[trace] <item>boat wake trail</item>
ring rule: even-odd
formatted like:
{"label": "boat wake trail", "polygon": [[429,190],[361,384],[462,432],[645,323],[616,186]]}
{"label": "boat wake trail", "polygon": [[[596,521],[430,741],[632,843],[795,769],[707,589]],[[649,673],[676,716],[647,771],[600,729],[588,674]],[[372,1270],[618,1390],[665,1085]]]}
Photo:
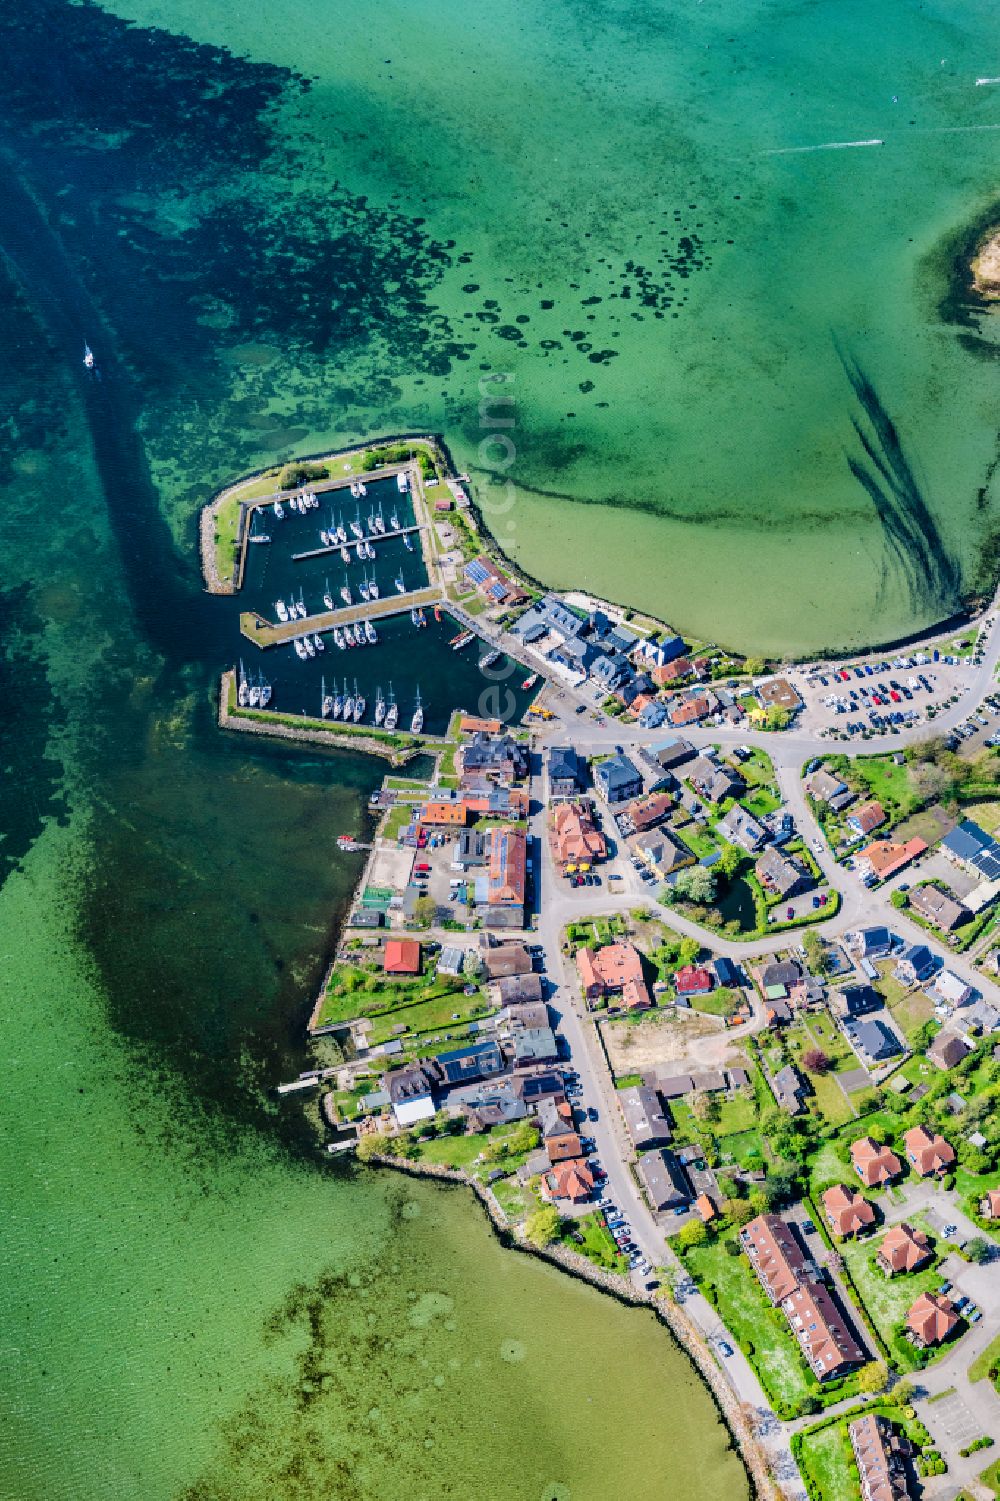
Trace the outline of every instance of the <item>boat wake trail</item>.
{"label": "boat wake trail", "polygon": [[870,380],[856,360],[838,347],[837,352],[865,420],[852,416],[852,426],[866,458],[846,455],[850,472],[871,498],[880,522],[888,549],[900,567],[913,609],[953,609],[960,603],[961,571],[958,562],[946,546],[917,481],[896,428]]}
{"label": "boat wake trail", "polygon": [[813,153],[813,152],[883,146],[885,142],[880,137],[862,140],[829,142],[820,144],[782,148],[775,148],[764,150],[759,154],[766,156]]}

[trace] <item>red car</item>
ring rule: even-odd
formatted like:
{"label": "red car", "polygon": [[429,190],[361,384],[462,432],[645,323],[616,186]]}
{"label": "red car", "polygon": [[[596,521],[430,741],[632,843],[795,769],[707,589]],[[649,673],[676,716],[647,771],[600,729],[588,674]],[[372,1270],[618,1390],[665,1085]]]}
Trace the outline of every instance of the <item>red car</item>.
{"label": "red car", "polygon": [[890,690],[890,697],[893,702],[897,703],[901,701],[901,697],[900,693],[895,690]]}

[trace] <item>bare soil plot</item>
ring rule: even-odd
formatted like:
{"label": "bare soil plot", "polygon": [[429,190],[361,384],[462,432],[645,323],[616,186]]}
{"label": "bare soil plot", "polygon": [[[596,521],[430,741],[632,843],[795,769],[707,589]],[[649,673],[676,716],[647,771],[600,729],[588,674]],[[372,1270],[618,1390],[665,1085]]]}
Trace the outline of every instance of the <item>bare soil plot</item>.
{"label": "bare soil plot", "polygon": [[716,1018],[692,1012],[680,1013],[669,1011],[646,1016],[641,1022],[613,1022],[605,1024],[602,1029],[606,1050],[615,1075],[639,1073],[667,1066],[679,1073],[691,1070],[713,1069],[743,1062],[737,1041],[731,1040]]}

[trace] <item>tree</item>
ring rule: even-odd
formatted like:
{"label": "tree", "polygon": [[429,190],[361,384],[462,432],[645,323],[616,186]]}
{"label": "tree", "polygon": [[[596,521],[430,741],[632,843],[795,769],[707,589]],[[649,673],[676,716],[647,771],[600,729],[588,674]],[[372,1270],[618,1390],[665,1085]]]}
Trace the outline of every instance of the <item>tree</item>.
{"label": "tree", "polygon": [[680,895],[694,902],[706,904],[712,901],[715,895],[715,879],[710,869],[699,865],[680,871],[676,878],[674,889]]}
{"label": "tree", "polygon": [[861,1367],[857,1374],[858,1390],[863,1393],[875,1394],[884,1391],[888,1382],[888,1370],[886,1364],[880,1361],[872,1361]]}
{"label": "tree", "polygon": [[553,1205],[544,1205],[527,1218],[525,1225],[525,1237],[534,1246],[542,1248],[552,1243],[559,1236],[561,1225],[561,1217]]}
{"label": "tree", "polygon": [[375,1132],[362,1134],[358,1142],[357,1151],[357,1158],[362,1161],[370,1161],[374,1156],[388,1153],[390,1149],[390,1140],[386,1135]]}
{"label": "tree", "polygon": [[690,937],[682,937],[678,946],[677,953],[679,967],[685,967],[694,963],[698,958],[701,951],[701,945],[697,939]]}
{"label": "tree", "polygon": [[781,731],[787,728],[791,722],[791,714],[789,710],[778,706],[770,706],[764,716],[764,727],[771,731]]}
{"label": "tree", "polygon": [[912,1401],[916,1389],[913,1383],[906,1380],[900,1380],[894,1387],[891,1394],[891,1400],[896,1406],[905,1407]]}
{"label": "tree", "polygon": [[826,974],[829,968],[829,951],[817,933],[811,930],[807,930],[803,937],[803,943],[808,969],[813,973],[819,976]]}
{"label": "tree", "polygon": [[761,1194],[768,1212],[779,1208],[792,1198],[795,1188],[795,1181],[791,1173],[773,1172],[768,1174],[761,1186]]}
{"label": "tree", "polygon": [[427,895],[418,897],[414,905],[414,920],[418,927],[425,929],[430,927],[435,919],[437,911],[437,905],[432,897]]}
{"label": "tree", "polygon": [[722,843],[720,857],[715,867],[723,876],[730,880],[737,872],[743,859],[743,854],[737,846],[727,843]]}
{"label": "tree", "polygon": [[964,1249],[969,1260],[977,1264],[984,1264],[992,1260],[993,1249],[990,1243],[983,1237],[976,1236],[969,1240]]}
{"label": "tree", "polygon": [[682,1227],[677,1236],[677,1243],[683,1250],[689,1250],[702,1245],[708,1241],[708,1232],[706,1226],[699,1220],[691,1220]]}
{"label": "tree", "polygon": [[734,1226],[742,1226],[749,1222],[754,1216],[754,1210],[752,1205],[747,1199],[737,1198],[730,1198],[723,1201],[722,1210]]}
{"label": "tree", "polygon": [[831,1066],[831,1060],[828,1055],[819,1048],[811,1048],[804,1051],[802,1055],[802,1065],[811,1072],[825,1074]]}
{"label": "tree", "polygon": [[908,775],[911,788],[922,804],[949,796],[954,790],[953,778],[940,765],[932,761],[919,761],[908,767]]}
{"label": "tree", "polygon": [[743,669],[746,674],[753,677],[762,675],[766,669],[766,664],[764,659],[759,657],[749,657],[744,660]]}
{"label": "tree", "polygon": [[696,1120],[703,1122],[708,1121],[710,1096],[703,1092],[697,1091],[690,1096],[689,1104],[692,1114]]}

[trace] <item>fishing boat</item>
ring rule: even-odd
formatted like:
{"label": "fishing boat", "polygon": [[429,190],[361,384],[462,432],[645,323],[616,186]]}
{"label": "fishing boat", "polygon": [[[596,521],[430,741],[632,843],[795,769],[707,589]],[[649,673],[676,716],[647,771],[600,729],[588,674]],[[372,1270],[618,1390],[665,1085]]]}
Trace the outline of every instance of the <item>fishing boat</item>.
{"label": "fishing boat", "polygon": [[408,551],[413,552],[413,541],[411,535],[408,533],[404,533],[403,536],[404,545]]}
{"label": "fishing boat", "polygon": [[365,712],[366,705],[366,701],[363,695],[359,691],[357,681],[355,678],[354,689],[353,714],[353,719],[355,723],[360,722]]}
{"label": "fishing boat", "polygon": [[389,688],[389,698],[384,721],[385,728],[390,731],[395,729],[398,723],[399,710],[394,698],[391,682]]}
{"label": "fishing boat", "polygon": [[278,599],[275,603],[275,611],[280,622],[287,622],[290,618],[288,609],[285,603],[282,599]]}
{"label": "fishing boat", "polygon": [[400,493],[405,493],[409,487],[409,480],[406,470],[398,470],[396,477],[397,488]]}
{"label": "fishing boat", "polygon": [[246,707],[248,703],[248,685],[242,660],[241,659],[239,667],[237,698],[239,706]]}
{"label": "fishing boat", "polygon": [[406,587],[402,572],[401,570],[395,579],[395,589],[401,594],[406,593]]}
{"label": "fishing boat", "polygon": [[500,659],[501,654],[497,649],[492,649],[483,654],[479,660],[479,669],[485,670],[491,667]]}
{"label": "fishing boat", "polygon": [[84,350],[83,363],[88,370],[94,371],[96,368],[96,362],[94,354],[87,343],[85,341]]}
{"label": "fishing boat", "polygon": [[356,513],[356,518],[350,522],[350,529],[354,536],[359,540],[363,539],[364,534],[360,518],[360,510],[358,509]]}
{"label": "fishing boat", "polygon": [[411,733],[418,734],[422,732],[424,724],[424,711],[420,695],[419,684],[416,691],[416,706],[411,721]]}
{"label": "fishing boat", "polygon": [[379,685],[376,690],[376,697],[374,713],[374,721],[376,726],[381,727],[384,722],[386,714],[386,703]]}
{"label": "fishing boat", "polygon": [[307,660],[307,653],[301,639],[296,638],[293,643],[294,650],[297,656],[301,660]]}
{"label": "fishing boat", "polygon": [[368,644],[377,644],[378,638],[376,628],[370,619],[364,621],[364,630]]}
{"label": "fishing boat", "polygon": [[320,634],[314,633],[312,637],[313,644],[317,652],[321,652],[325,651],[325,644]]}
{"label": "fishing boat", "polygon": [[326,609],[332,611],[335,607],[333,597],[331,592],[328,577],[325,581],[325,591],[323,597],[323,602]]}
{"label": "fishing boat", "polygon": [[338,649],[343,650],[345,649],[345,642],[343,632],[339,627],[335,627],[333,631],[333,637],[335,645]]}
{"label": "fishing boat", "polygon": [[346,606],[350,607],[353,603],[353,597],[352,592],[345,574],[345,581],[340,590],[340,594]]}
{"label": "fishing boat", "polygon": [[345,722],[353,717],[354,703],[354,697],[348,694],[347,681],[345,677],[344,690],[344,696],[342,708],[342,716]]}
{"label": "fishing boat", "polygon": [[314,646],[310,637],[308,635],[303,638],[303,645],[306,653],[309,658],[313,658],[316,654]]}
{"label": "fishing boat", "polygon": [[537,683],[539,679],[539,673],[532,673],[524,680],[521,686],[523,690],[528,690],[534,687]]}
{"label": "fishing boat", "polygon": [[276,499],[273,504],[273,513],[278,520],[282,520],[284,517],[284,510],[279,500]]}

